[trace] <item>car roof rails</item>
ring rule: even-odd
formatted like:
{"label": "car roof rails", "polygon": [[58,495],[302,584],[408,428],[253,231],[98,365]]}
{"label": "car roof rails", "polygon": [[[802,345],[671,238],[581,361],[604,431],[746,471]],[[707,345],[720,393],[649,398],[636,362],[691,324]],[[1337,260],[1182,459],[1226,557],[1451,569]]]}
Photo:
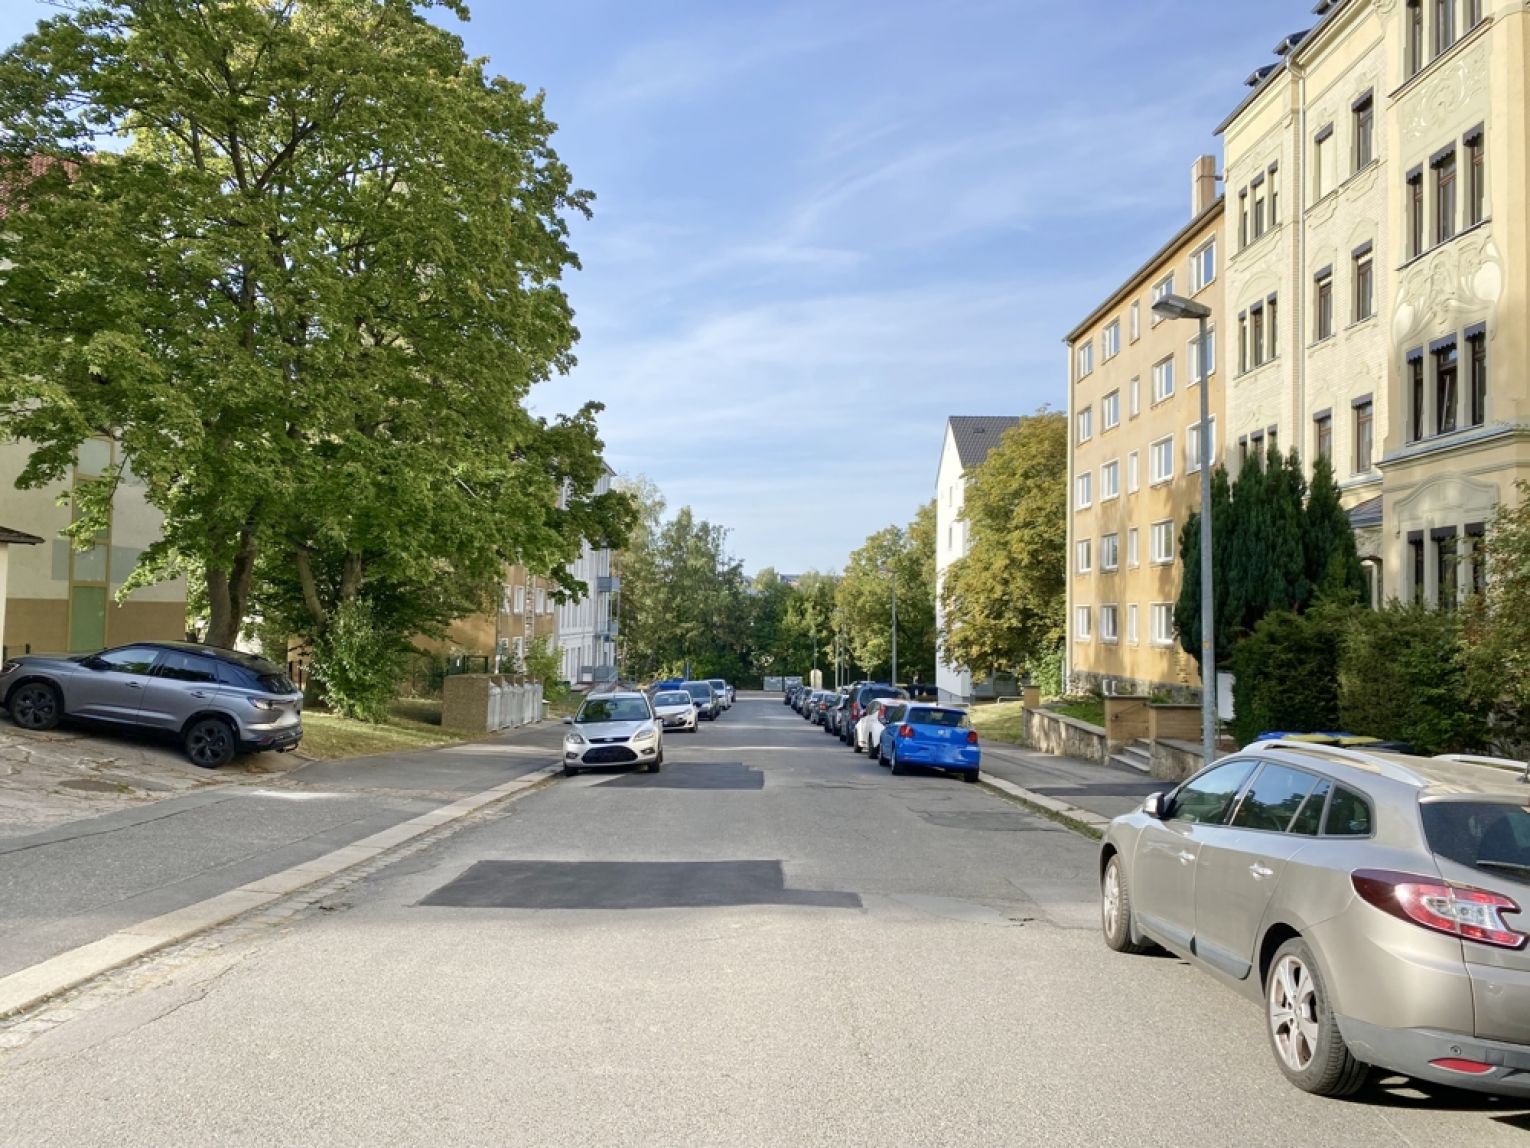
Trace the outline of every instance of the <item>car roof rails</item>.
{"label": "car roof rails", "polygon": [[1274,739],[1252,743],[1245,748],[1250,751],[1280,750],[1334,760],[1389,779],[1416,786],[1428,785],[1427,780],[1383,751],[1344,747],[1287,739]]}
{"label": "car roof rails", "polygon": [[1448,761],[1462,764],[1483,766],[1500,769],[1521,771],[1520,781],[1530,783],[1530,761],[1482,755],[1460,754],[1436,754],[1434,760]]}

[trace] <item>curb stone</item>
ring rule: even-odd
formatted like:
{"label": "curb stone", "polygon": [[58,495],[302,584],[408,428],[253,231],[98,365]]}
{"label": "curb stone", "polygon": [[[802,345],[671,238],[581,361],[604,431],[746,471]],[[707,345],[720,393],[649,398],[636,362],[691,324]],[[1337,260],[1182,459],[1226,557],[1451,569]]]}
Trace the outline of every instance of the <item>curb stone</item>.
{"label": "curb stone", "polygon": [[1011,799],[1032,807],[1088,837],[1096,840],[1101,837],[1112,819],[1042,794],[1036,793],[1003,779],[987,774],[981,774],[980,783]]}

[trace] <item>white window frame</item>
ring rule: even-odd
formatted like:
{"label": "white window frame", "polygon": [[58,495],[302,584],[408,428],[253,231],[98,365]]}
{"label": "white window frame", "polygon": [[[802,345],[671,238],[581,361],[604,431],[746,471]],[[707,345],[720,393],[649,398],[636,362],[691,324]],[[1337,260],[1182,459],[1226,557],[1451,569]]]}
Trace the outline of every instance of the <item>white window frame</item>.
{"label": "white window frame", "polygon": [[1119,624],[1119,608],[1115,603],[1100,605],[1100,639],[1102,643],[1113,644],[1118,644],[1120,639]]}
{"label": "white window frame", "polygon": [[1089,339],[1077,347],[1078,359],[1078,378],[1082,379],[1093,373],[1094,367],[1093,340]]}
{"label": "white window frame", "polygon": [[1087,406],[1077,412],[1076,416],[1077,432],[1077,442],[1081,444],[1090,441],[1093,437],[1092,406]]}
{"label": "white window frame", "polygon": [[[1200,374],[1202,361],[1199,348],[1200,338],[1198,333],[1187,341],[1187,360],[1189,364],[1187,386],[1195,386],[1201,382]],[[1216,375],[1216,330],[1214,326],[1208,326],[1207,332],[1210,354],[1210,374]]]}
{"label": "white window frame", "polygon": [[[1216,281],[1217,269],[1216,238],[1212,237],[1193,251],[1190,257],[1190,273],[1191,295],[1196,295],[1207,286]],[[1206,274],[1208,259],[1210,266],[1210,275]]]}
{"label": "white window frame", "polygon": [[1100,472],[1101,482],[1100,498],[1102,502],[1120,497],[1120,464],[1119,459],[1114,459],[1102,464]]}
{"label": "white window frame", "polygon": [[1134,300],[1131,304],[1129,310],[1129,340],[1134,343],[1141,337],[1140,314],[1140,300]]}
{"label": "white window frame", "polygon": [[1156,440],[1150,444],[1149,486],[1157,486],[1174,480],[1174,438],[1172,434]]}
{"label": "white window frame", "polygon": [[1074,641],[1080,643],[1086,643],[1092,641],[1092,608],[1087,605],[1080,605],[1075,607],[1074,627]]}
{"label": "white window frame", "polygon": [[536,613],[540,615],[547,613],[547,596],[545,588],[538,588],[536,591]]}
{"label": "white window frame", "polygon": [[1102,330],[1101,341],[1102,346],[1101,353],[1102,361],[1108,361],[1120,353],[1120,319],[1115,319]]}
{"label": "white window frame", "polygon": [[514,586],[513,597],[514,607],[512,613],[520,615],[525,613],[526,597],[526,587],[522,585]]}
{"label": "white window frame", "polygon": [[1127,530],[1127,564],[1129,569],[1134,569],[1140,567],[1140,535],[1139,528],[1132,527]]}
{"label": "white window frame", "polygon": [[[1186,474],[1198,473],[1200,469],[1200,458],[1199,441],[1200,421],[1196,420],[1187,427],[1185,438],[1186,446]],[[1219,457],[1218,444],[1217,423],[1216,416],[1209,418],[1211,457],[1211,465],[1215,466]]]}
{"label": "white window frame", "polygon": [[[1156,566],[1172,565],[1174,561],[1174,519],[1166,519],[1153,522],[1150,527],[1150,564]],[[1162,536],[1168,539],[1168,551],[1166,556],[1160,556],[1157,544]]]}
{"label": "white window frame", "polygon": [[1110,392],[1102,398],[1102,433],[1118,427],[1120,423],[1120,393],[1118,389]]}
{"label": "white window frame", "polygon": [[1120,549],[1118,533],[1109,533],[1101,536],[1101,548],[1100,552],[1101,562],[1100,568],[1102,571],[1113,572],[1120,569]]}
{"label": "white window frame", "polygon": [[1093,505],[1093,491],[1092,480],[1093,476],[1091,471],[1083,471],[1076,476],[1075,505],[1076,510],[1087,509]]}
{"label": "white window frame", "polygon": [[1140,401],[1140,376],[1134,376],[1129,383],[1128,414],[1131,419],[1139,416],[1141,408]]}
{"label": "white window frame", "polygon": [[1139,609],[1138,604],[1132,603],[1127,606],[1126,640],[1128,645],[1135,646],[1139,645]]}
{"label": "white window frame", "polygon": [[1093,573],[1092,558],[1092,538],[1076,539],[1075,546],[1075,573],[1081,575]]}
{"label": "white window frame", "polygon": [[1154,364],[1152,370],[1152,404],[1156,405],[1172,398],[1174,394],[1174,356],[1171,355]]}
{"label": "white window frame", "polygon": [[[1173,603],[1157,602],[1150,605],[1150,641],[1153,646],[1160,648],[1172,647],[1174,642],[1173,625]],[[1166,620],[1166,634],[1160,636],[1158,623],[1161,618]]]}
{"label": "white window frame", "polygon": [[1140,452],[1135,450],[1129,453],[1127,457],[1127,466],[1126,489],[1128,494],[1137,493],[1140,488]]}
{"label": "white window frame", "polygon": [[[1170,272],[1152,285],[1151,298],[1154,304],[1165,296],[1174,292],[1174,272]],[[1151,311],[1151,326],[1155,327],[1164,320],[1156,311]]]}

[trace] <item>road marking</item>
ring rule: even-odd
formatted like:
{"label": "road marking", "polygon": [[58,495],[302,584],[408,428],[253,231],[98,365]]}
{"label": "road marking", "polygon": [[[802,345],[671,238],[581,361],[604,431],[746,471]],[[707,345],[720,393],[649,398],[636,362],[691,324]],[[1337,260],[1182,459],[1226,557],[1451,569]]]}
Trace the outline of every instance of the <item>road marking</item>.
{"label": "road marking", "polygon": [[349,796],[336,792],[311,792],[256,789],[242,792],[242,796],[269,798],[296,801],[301,801]]}

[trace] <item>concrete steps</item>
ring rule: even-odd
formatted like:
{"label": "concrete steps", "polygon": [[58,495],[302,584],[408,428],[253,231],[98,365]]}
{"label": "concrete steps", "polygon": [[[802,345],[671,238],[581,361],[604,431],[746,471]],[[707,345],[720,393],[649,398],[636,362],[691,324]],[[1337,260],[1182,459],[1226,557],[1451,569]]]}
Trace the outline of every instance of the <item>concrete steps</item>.
{"label": "concrete steps", "polygon": [[1138,740],[1123,747],[1110,756],[1111,764],[1145,774],[1151,773],[1151,751],[1149,743],[1145,740]]}

